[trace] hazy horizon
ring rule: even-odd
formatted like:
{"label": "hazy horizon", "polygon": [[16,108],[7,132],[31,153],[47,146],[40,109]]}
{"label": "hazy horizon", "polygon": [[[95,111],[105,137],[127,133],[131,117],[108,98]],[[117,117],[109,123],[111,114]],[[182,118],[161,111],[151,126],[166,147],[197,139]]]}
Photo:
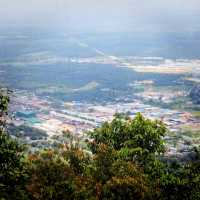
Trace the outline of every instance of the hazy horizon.
{"label": "hazy horizon", "polygon": [[139,2],[134,0],[103,0],[99,1],[95,0],[41,0],[15,0],[14,2],[10,0],[0,0],[0,12],[2,17],[0,19],[0,28],[14,27],[21,28],[27,28],[54,30],[73,31],[73,30],[85,32],[94,32],[125,31],[144,30],[164,32],[164,31],[191,32],[200,30],[199,22],[200,20],[200,2],[197,0],[192,0],[188,1],[184,0],[171,0],[167,1],[151,0],[147,2],[143,0]]}

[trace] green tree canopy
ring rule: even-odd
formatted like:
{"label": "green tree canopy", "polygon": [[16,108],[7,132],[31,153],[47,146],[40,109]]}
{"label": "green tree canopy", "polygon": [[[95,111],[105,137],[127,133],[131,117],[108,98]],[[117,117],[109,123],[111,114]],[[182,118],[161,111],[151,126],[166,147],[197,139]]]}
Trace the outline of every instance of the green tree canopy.
{"label": "green tree canopy", "polygon": [[27,177],[26,169],[24,163],[24,146],[18,144],[18,142],[11,138],[7,132],[6,131],[6,121],[8,114],[9,93],[5,91],[1,91],[0,94],[0,198],[11,199],[21,199],[25,198],[24,190],[25,188],[25,181]]}
{"label": "green tree canopy", "polygon": [[144,118],[139,112],[133,120],[128,117],[123,115],[116,115],[116,116],[111,123],[105,122],[101,127],[94,130],[88,133],[93,140],[88,144],[93,153],[96,153],[99,144],[105,144],[111,147],[119,152],[119,154],[131,160],[143,158],[152,155],[157,155],[164,152],[165,148],[164,149],[163,137],[166,132],[166,128],[162,122],[156,120],[154,121]]}

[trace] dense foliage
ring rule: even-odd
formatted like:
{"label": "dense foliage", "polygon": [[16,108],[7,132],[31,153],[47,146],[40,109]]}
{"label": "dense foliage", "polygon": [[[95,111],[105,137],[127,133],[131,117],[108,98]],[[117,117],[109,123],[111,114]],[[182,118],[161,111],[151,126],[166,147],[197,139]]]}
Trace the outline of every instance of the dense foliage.
{"label": "dense foliage", "polygon": [[27,153],[26,149],[15,140],[7,133],[6,122],[9,97],[5,93],[0,95],[0,118],[1,122],[0,131],[0,200],[24,199],[31,200],[66,200],[74,199],[87,200],[114,199],[154,200],[196,200],[200,199],[200,154],[198,149],[195,149],[195,157],[193,161],[185,163],[171,162],[163,157],[165,150],[163,139],[166,129],[162,122],[146,119],[139,113],[133,120],[125,115],[116,115],[112,122],[103,124],[102,126],[88,133],[89,137],[87,143],[89,149],[83,149],[70,133],[65,133],[68,138],[67,142],[60,146],[56,146],[52,149],[45,149],[32,153]]}
{"label": "dense foliage", "polygon": [[6,129],[6,120],[8,113],[7,114],[8,108],[9,98],[8,93],[9,95],[9,91],[4,90],[0,92],[0,195],[1,199],[21,199],[25,198],[25,193],[24,192],[26,179],[28,176],[25,169],[24,164],[24,159],[25,161],[24,154],[24,146],[20,145],[7,134]]}

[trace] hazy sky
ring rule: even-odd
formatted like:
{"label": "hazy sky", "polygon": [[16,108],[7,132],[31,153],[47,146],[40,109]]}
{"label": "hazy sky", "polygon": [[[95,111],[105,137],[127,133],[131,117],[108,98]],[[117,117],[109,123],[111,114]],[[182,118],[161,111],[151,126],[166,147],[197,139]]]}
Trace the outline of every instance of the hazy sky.
{"label": "hazy sky", "polygon": [[24,27],[32,27],[56,29],[59,28],[64,30],[101,31],[123,31],[135,29],[173,30],[182,31],[200,30],[200,0],[0,0],[0,27],[13,26]]}

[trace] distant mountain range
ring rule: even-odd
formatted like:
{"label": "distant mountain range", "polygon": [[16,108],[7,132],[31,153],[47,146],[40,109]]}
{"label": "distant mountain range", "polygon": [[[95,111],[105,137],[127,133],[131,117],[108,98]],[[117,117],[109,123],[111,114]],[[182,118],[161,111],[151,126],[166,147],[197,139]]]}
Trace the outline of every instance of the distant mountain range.
{"label": "distant mountain range", "polygon": [[200,104],[200,84],[196,85],[192,88],[192,89],[190,93],[190,97],[191,97],[194,103]]}

